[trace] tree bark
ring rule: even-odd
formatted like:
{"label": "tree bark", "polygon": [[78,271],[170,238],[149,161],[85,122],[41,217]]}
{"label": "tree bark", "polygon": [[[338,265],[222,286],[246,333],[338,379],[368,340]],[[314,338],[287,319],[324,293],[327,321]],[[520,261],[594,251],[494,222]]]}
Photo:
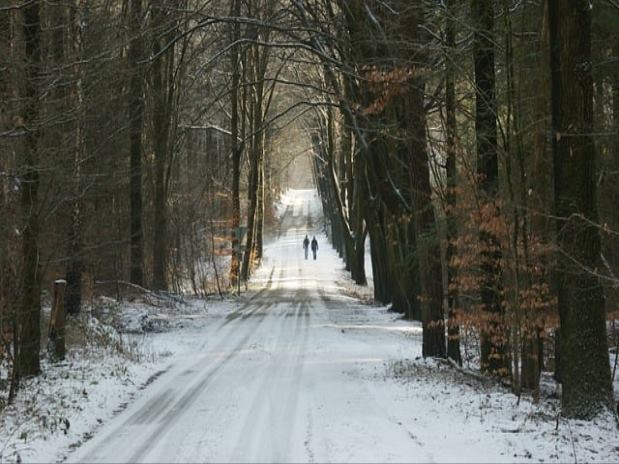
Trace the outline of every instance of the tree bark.
{"label": "tree bark", "polygon": [[[549,127],[550,97],[550,82],[548,42],[548,26],[547,1],[542,4],[542,15],[539,39],[539,54],[536,60],[538,69],[534,77],[533,88],[536,92],[534,106],[533,157],[528,175],[529,207],[530,213],[530,235],[533,240],[538,240],[542,243],[548,243],[550,238],[547,223],[551,205],[551,193],[549,189],[552,161],[547,141],[547,135]],[[544,342],[540,335],[544,327],[536,327],[535,333],[531,334],[530,339],[525,340],[522,358],[522,387],[536,392],[539,386],[540,376],[543,364]],[[548,261],[545,256],[534,256],[533,259],[540,260],[543,274],[530,276],[536,284],[542,284],[550,279],[548,268]],[[528,316],[536,318],[536,313]]]}
{"label": "tree bark", "polygon": [[83,28],[84,20],[83,15],[85,6],[81,0],[76,0],[71,11],[71,27],[73,48],[74,76],[74,85],[72,91],[71,99],[76,110],[76,118],[74,130],[72,189],[71,219],[68,236],[69,247],[68,252],[68,260],[66,270],[66,288],[64,295],[65,313],[73,315],[79,314],[81,306],[82,294],[82,271],[83,267],[82,244],[81,169],[84,146],[84,111],[83,74],[81,62],[83,57]]}
{"label": "tree bark", "polygon": [[[258,206],[259,174],[263,132],[261,126],[262,121],[263,85],[263,81],[259,81],[256,85],[257,87],[254,97],[252,116],[252,141],[250,167],[248,187],[248,196],[249,204],[247,216],[247,226],[246,249],[243,257],[242,270],[242,280],[246,282],[249,278],[255,251],[256,218],[256,214]],[[257,60],[258,51],[256,52],[253,58]],[[255,62],[253,66],[259,66]]]}
{"label": "tree bark", "polygon": [[[432,188],[430,180],[430,164],[426,143],[426,116],[424,104],[425,81],[414,72],[408,84],[407,115],[406,127],[411,160],[410,164],[412,187],[412,203],[414,207],[414,223],[420,286],[421,309],[423,333],[422,338],[422,356],[446,358],[446,348],[443,297],[442,271],[440,259],[440,247],[432,198]],[[419,33],[419,26],[424,22],[422,1],[416,3],[416,8],[408,8],[402,19],[408,40],[423,47],[422,39],[423,35]],[[411,55],[411,62],[424,63],[424,51]]]}
{"label": "tree bark", "polygon": [[[10,227],[9,217],[15,217],[11,210],[9,180],[8,176],[0,176],[0,217],[4,218],[0,223],[0,338],[2,345],[2,349],[8,352],[12,349],[15,357],[19,354],[18,321],[19,315],[16,310],[21,302],[17,299],[17,278],[11,255],[11,244],[16,242],[15,228]],[[16,34],[15,17],[15,11],[7,10],[0,13],[0,53],[7,57],[7,61],[14,61],[16,52],[13,46]],[[16,97],[17,89],[16,69],[9,68],[0,75],[0,99],[8,102],[11,99],[18,101]],[[9,383],[7,403],[13,405],[19,381],[18,363],[13,362],[8,375]],[[0,107],[0,129],[5,130],[11,127],[11,123],[7,120],[6,115],[15,109],[15,105],[3,104]],[[0,159],[0,172],[7,172],[9,164],[9,158],[3,155]]]}
{"label": "tree bark", "polygon": [[392,294],[389,282],[395,281],[391,275],[387,260],[387,249],[385,232],[382,227],[383,222],[378,201],[374,200],[368,206],[366,213],[366,220],[370,237],[370,248],[374,288],[374,299],[384,304],[388,304],[392,302]]}
{"label": "tree bark", "polygon": [[130,71],[130,79],[128,100],[129,104],[130,173],[130,245],[131,249],[130,270],[130,281],[135,284],[143,286],[144,282],[143,263],[142,191],[142,135],[144,115],[143,90],[143,66],[140,62],[144,57],[142,22],[142,0],[131,0],[130,7],[130,33],[132,37],[129,47],[128,56]]}
{"label": "tree bark", "polygon": [[[263,228],[262,218],[258,215],[263,205],[258,203],[264,200],[261,190],[260,172],[264,157],[265,131],[264,123],[266,118],[265,107],[268,111],[268,101],[265,106],[265,79],[269,61],[270,48],[255,44],[250,48],[251,61],[248,65],[252,72],[254,81],[253,98],[253,107],[251,111],[252,128],[251,135],[251,155],[248,192],[249,205],[248,212],[246,249],[243,257],[242,270],[242,280],[247,281],[250,275],[256,256],[256,248],[258,236],[262,234],[262,230],[258,231],[258,227]],[[270,29],[262,30],[257,27],[248,32],[248,36],[254,36],[261,41],[268,42]],[[275,4],[266,2],[262,5],[255,5],[259,11],[262,6],[266,15]]]}
{"label": "tree bark", "polygon": [[16,374],[18,378],[40,374],[40,345],[41,331],[40,324],[41,302],[41,282],[39,236],[39,209],[38,192],[40,181],[38,169],[39,169],[38,143],[40,134],[39,119],[40,110],[39,105],[41,70],[41,33],[40,3],[36,1],[27,4],[24,8],[24,23],[23,30],[25,45],[26,71],[23,120],[26,131],[24,161],[21,178],[21,208],[23,220],[22,241],[22,260],[21,309],[18,332],[19,345],[18,349]]}
{"label": "tree bark", "polygon": [[154,59],[152,66],[153,101],[153,133],[154,141],[153,146],[155,169],[154,231],[153,248],[153,290],[168,290],[167,268],[168,260],[168,247],[166,169],[169,157],[170,145],[170,134],[171,104],[173,97],[174,46],[168,47],[166,51],[162,51],[162,37],[165,28],[171,26],[166,21],[165,2],[158,0],[153,3],[152,19],[153,27],[153,44],[152,48]]}
{"label": "tree bark", "polygon": [[455,72],[452,62],[454,58],[452,54],[456,47],[456,36],[454,0],[446,0],[446,23],[445,27],[446,53],[445,85],[446,137],[446,168],[447,186],[446,199],[447,207],[445,212],[447,227],[446,235],[447,241],[446,257],[447,265],[447,302],[448,308],[447,337],[447,356],[461,366],[462,362],[460,350],[460,329],[456,317],[457,291],[454,287],[456,269],[450,264],[456,253],[455,241],[458,235],[457,226],[455,215],[457,204],[456,190],[457,186],[456,142],[457,137],[455,82]]}
{"label": "tree bark", "polygon": [[[232,71],[231,94],[231,137],[232,159],[232,208],[231,239],[232,251],[229,278],[230,282],[233,287],[237,286],[240,272],[240,262],[241,258],[240,243],[241,238],[239,233],[240,229],[240,165],[242,153],[242,144],[239,143],[239,94],[240,74],[240,47],[238,43],[240,39],[240,22],[236,21],[233,25],[232,42],[235,44],[232,49]],[[241,11],[241,0],[232,0],[231,5],[231,16],[236,18],[240,17]]]}
{"label": "tree bark", "polygon": [[[367,279],[365,269],[365,240],[367,236],[367,229],[364,220],[367,214],[365,210],[367,209],[367,190],[364,173],[364,160],[360,157],[356,157],[353,168],[355,175],[350,172],[348,176],[349,182],[353,185],[351,190],[353,191],[352,198],[349,199],[351,207],[353,235],[354,239],[354,255],[351,259],[351,275],[356,284],[361,285],[367,285]],[[348,163],[352,163],[352,156]]]}
{"label": "tree bark", "polygon": [[553,134],[555,209],[557,231],[558,265],[556,271],[561,344],[561,368],[563,385],[562,408],[563,415],[574,418],[588,419],[613,405],[613,394],[610,375],[603,288],[593,271],[600,268],[600,236],[595,224],[597,220],[595,170],[595,146],[591,135],[593,126],[593,93],[591,55],[591,16],[589,2],[585,0],[550,0],[548,5],[550,40],[552,130]]}
{"label": "tree bark", "polygon": [[[613,113],[613,125],[615,133],[612,144],[612,157],[613,163],[611,163],[612,179],[614,179],[612,197],[614,205],[619,205],[619,111],[619,67],[616,67],[612,77]],[[617,246],[617,238],[612,239],[613,246],[609,254],[609,258],[615,275],[619,276],[619,246]],[[615,232],[619,232],[619,211],[614,207],[612,215],[612,227]],[[614,56],[616,61],[619,62],[619,42],[614,46]],[[615,298],[615,303],[619,303],[619,290],[614,292]]]}
{"label": "tree bark", "polygon": [[264,174],[265,160],[265,152],[263,147],[261,150],[261,158],[259,165],[257,195],[258,195],[256,217],[256,241],[255,250],[256,248],[255,256],[256,264],[261,262],[263,255],[263,244],[264,222],[265,196],[265,178]]}
{"label": "tree bark", "polygon": [[[500,214],[496,205],[498,189],[497,109],[495,85],[494,16],[493,0],[472,0],[471,10],[474,26],[474,40],[473,49],[475,76],[476,107],[475,112],[475,126],[477,149],[477,171],[484,196],[483,200],[492,208],[494,216]],[[497,237],[490,231],[480,233],[483,280],[481,291],[481,301],[487,322],[481,334],[481,369],[499,375],[507,375],[507,359],[505,346],[506,332],[502,322],[503,312],[501,298],[501,271],[500,264],[501,252]]]}

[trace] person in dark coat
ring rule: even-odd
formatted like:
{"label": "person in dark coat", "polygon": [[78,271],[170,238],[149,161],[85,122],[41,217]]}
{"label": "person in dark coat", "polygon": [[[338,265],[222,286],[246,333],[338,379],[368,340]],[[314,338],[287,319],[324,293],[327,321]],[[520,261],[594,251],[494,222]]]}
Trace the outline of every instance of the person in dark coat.
{"label": "person in dark coat", "polygon": [[307,235],[306,235],[303,241],[303,246],[305,253],[305,258],[307,261],[308,257],[308,253],[309,249],[310,241]]}
{"label": "person in dark coat", "polygon": [[313,236],[313,238],[311,242],[311,247],[313,254],[313,259],[316,260],[317,256],[318,244],[317,240],[315,236]]}

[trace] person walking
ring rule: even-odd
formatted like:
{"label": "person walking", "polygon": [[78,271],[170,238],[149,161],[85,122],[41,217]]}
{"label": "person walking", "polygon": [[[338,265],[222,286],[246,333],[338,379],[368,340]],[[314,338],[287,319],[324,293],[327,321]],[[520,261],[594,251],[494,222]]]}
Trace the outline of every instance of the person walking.
{"label": "person walking", "polygon": [[303,246],[305,254],[305,258],[307,261],[308,257],[308,254],[310,242],[308,236],[306,235],[303,241]]}
{"label": "person walking", "polygon": [[311,247],[313,254],[313,259],[316,260],[317,256],[318,244],[317,240],[315,236],[313,236],[313,238],[311,242]]}

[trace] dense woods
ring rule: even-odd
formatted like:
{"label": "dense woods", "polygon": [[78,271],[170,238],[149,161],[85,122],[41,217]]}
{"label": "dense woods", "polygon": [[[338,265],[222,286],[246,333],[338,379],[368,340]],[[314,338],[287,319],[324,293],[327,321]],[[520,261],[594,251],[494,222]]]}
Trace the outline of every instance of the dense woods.
{"label": "dense woods", "polygon": [[616,320],[619,301],[619,7],[614,1],[558,0],[448,0],[441,2],[398,0],[64,0],[5,0],[0,6],[0,352],[12,375],[6,384],[13,397],[21,378],[39,375],[46,341],[42,334],[54,280],[65,279],[64,308],[68,318],[81,316],[95,294],[125,298],[133,292],[213,294],[237,293],[260,263],[279,194],[289,186],[290,173],[300,170],[317,189],[324,211],[324,229],[356,284],[366,285],[365,253],[370,253],[374,300],[423,325],[423,357],[449,358],[456,369],[465,363],[506,381],[514,393],[538,396],[541,375],[553,376],[563,387],[563,415],[587,419],[614,406],[609,348],[617,350]]}

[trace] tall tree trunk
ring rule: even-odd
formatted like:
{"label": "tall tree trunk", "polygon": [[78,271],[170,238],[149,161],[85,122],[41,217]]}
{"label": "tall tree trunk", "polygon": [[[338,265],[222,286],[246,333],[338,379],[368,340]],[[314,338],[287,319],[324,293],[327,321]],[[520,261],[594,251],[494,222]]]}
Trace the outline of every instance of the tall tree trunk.
{"label": "tall tree trunk", "polygon": [[133,284],[144,285],[143,260],[142,193],[142,135],[144,115],[143,90],[143,66],[141,62],[144,57],[142,22],[142,0],[131,0],[129,17],[131,39],[128,55],[130,71],[130,79],[128,100],[129,104],[130,172],[130,245],[131,249],[130,270],[130,279]]}
{"label": "tall tree trunk", "polygon": [[40,132],[39,110],[40,82],[42,70],[40,1],[27,3],[23,10],[26,69],[23,120],[26,131],[24,159],[21,178],[21,208],[23,220],[22,241],[22,255],[21,312],[19,320],[18,336],[19,342],[16,373],[18,378],[36,375],[40,373],[40,345],[41,283],[39,237],[39,212],[38,191],[40,182],[39,175],[39,168],[38,144]]}
{"label": "tall tree trunk", "polygon": [[81,169],[84,146],[84,105],[82,60],[83,56],[83,26],[85,22],[83,17],[85,5],[80,0],[76,0],[71,10],[71,27],[73,48],[72,52],[74,65],[74,83],[71,98],[73,105],[76,110],[74,133],[72,176],[73,188],[72,196],[71,221],[68,236],[68,260],[66,270],[66,286],[64,302],[66,314],[76,315],[80,312],[82,295],[82,250],[81,229],[82,219],[81,196]]}
{"label": "tall tree trunk", "polygon": [[[232,49],[231,113],[231,137],[232,159],[232,221],[231,225],[232,233],[232,252],[229,277],[231,285],[234,287],[238,284],[241,254],[240,249],[240,241],[242,237],[240,235],[240,167],[242,152],[242,144],[239,143],[239,94],[240,74],[240,47],[239,43],[240,37],[240,21],[235,21],[233,25],[232,42],[235,44]],[[231,5],[231,16],[235,18],[240,17],[241,11],[241,0],[232,0]]]}
{"label": "tall tree trunk", "polygon": [[[17,355],[19,351],[16,309],[20,302],[16,301],[16,277],[10,254],[10,243],[16,241],[14,228],[10,227],[10,222],[8,218],[13,216],[10,208],[9,181],[8,176],[0,176],[0,217],[5,218],[0,224],[0,338],[6,353],[13,348],[13,354]],[[15,61],[15,51],[14,42],[16,33],[15,28],[15,11],[7,10],[0,13],[0,53],[11,61]],[[0,75],[0,99],[7,101],[20,101],[16,98],[17,88],[16,69],[9,68]],[[19,381],[18,363],[13,361],[10,374],[6,376],[9,378],[7,404],[13,404]],[[14,110],[14,105],[1,106],[0,111],[0,130],[6,130],[11,127],[9,121],[2,117],[7,112]],[[8,157],[2,156],[0,160],[0,172],[7,172],[9,163]],[[6,335],[13,334],[13,343]]]}
{"label": "tall tree trunk", "polygon": [[[493,0],[472,0],[472,13],[474,25],[474,43],[473,47],[476,97],[475,124],[477,151],[477,172],[480,178],[483,200],[491,206],[494,215],[500,214],[496,205],[498,185],[497,120],[496,122],[497,108],[495,86],[494,15]],[[507,375],[507,359],[505,347],[505,329],[502,322],[503,314],[501,300],[501,271],[500,264],[501,252],[497,237],[491,231],[481,232],[481,245],[483,249],[481,254],[483,278],[481,293],[482,307],[488,320],[481,334],[481,364],[482,370],[501,375]]]}
{"label": "tall tree trunk", "polygon": [[[9,251],[9,217],[8,202],[5,195],[5,191],[8,191],[7,176],[0,176],[0,217],[6,218],[0,224],[0,345],[1,349],[7,351],[7,341],[5,338],[5,333],[10,333],[10,326],[9,322],[13,315],[10,309],[10,302],[12,299],[9,295],[10,276]],[[11,21],[9,12],[0,12],[0,53],[7,55],[10,53],[9,48],[6,44],[10,44],[12,38],[10,25]],[[0,99],[8,101],[10,81],[4,73],[0,75]],[[5,108],[0,108],[0,131],[8,129],[4,120],[4,114]],[[8,166],[4,157],[0,157],[0,172],[6,172]]]}
{"label": "tall tree trunk", "polygon": [[548,8],[551,55],[551,90],[554,165],[555,213],[557,220],[558,265],[556,270],[561,346],[561,368],[563,385],[562,412],[567,417],[587,419],[612,406],[613,396],[610,374],[603,289],[598,279],[593,273],[600,268],[600,236],[595,224],[597,220],[595,170],[595,146],[591,135],[593,127],[593,88],[591,72],[591,19],[590,6],[588,0],[549,0]]}
{"label": "tall tree trunk", "polygon": [[[539,53],[537,59],[537,69],[532,87],[535,91],[534,109],[533,152],[532,160],[528,174],[529,208],[531,212],[530,217],[530,237],[534,240],[543,243],[549,243],[548,220],[551,194],[548,187],[552,162],[547,140],[550,106],[549,98],[550,90],[550,76],[548,60],[549,56],[548,47],[548,26],[547,1],[543,1],[539,42]],[[525,347],[522,358],[522,387],[537,392],[543,361],[544,343],[541,334],[544,327],[536,327],[535,332],[525,343]],[[549,280],[548,263],[544,256],[534,256],[533,258],[542,262],[542,274],[530,276],[534,284],[542,284]],[[537,315],[531,314],[530,317],[536,318]]]}
{"label": "tall tree trunk", "polygon": [[[425,83],[422,77],[412,77],[408,83],[407,120],[408,143],[410,151],[410,164],[412,187],[412,201],[414,208],[414,223],[419,275],[423,334],[422,339],[422,356],[445,358],[446,352],[443,298],[442,271],[440,259],[440,247],[432,198],[432,188],[430,178],[430,164],[426,143],[426,115],[424,105],[424,97]],[[424,45],[420,39],[424,36],[418,32],[424,18],[422,2],[418,1],[415,8],[409,8],[402,19],[406,37],[413,43]],[[424,62],[423,51],[414,54],[410,59],[414,62]]]}
{"label": "tall tree trunk", "polygon": [[[248,66],[252,69],[253,78],[255,83],[253,105],[251,112],[252,125],[251,138],[251,156],[248,191],[249,206],[248,211],[248,221],[246,247],[241,274],[243,280],[248,281],[253,265],[253,261],[256,256],[256,246],[258,233],[257,226],[262,227],[261,219],[257,214],[261,206],[257,203],[263,200],[260,190],[260,171],[264,153],[265,128],[264,123],[266,118],[265,111],[265,78],[269,60],[270,48],[254,44],[251,50],[251,62]],[[258,39],[268,43],[269,37],[269,30],[262,31],[255,29],[248,34],[255,34]],[[273,3],[262,4],[264,14],[268,14]],[[266,105],[268,111],[268,101]]]}
{"label": "tall tree trunk", "polygon": [[327,119],[326,124],[326,149],[323,150],[323,158],[327,160],[324,173],[328,180],[327,188],[332,200],[330,209],[332,213],[332,222],[334,226],[334,231],[332,241],[339,253],[344,258],[346,265],[346,270],[351,271],[351,264],[355,258],[354,239],[346,209],[346,196],[345,189],[341,183],[341,172],[338,176],[338,164],[341,170],[343,166],[342,158],[338,163],[336,159],[336,126],[333,108],[326,108]]}
{"label": "tall tree trunk", "polygon": [[153,130],[154,142],[153,146],[155,169],[154,231],[153,250],[153,279],[152,286],[154,290],[168,290],[167,274],[168,254],[166,171],[169,155],[169,144],[171,109],[169,105],[172,101],[173,75],[169,71],[174,69],[174,46],[169,46],[166,51],[162,51],[162,37],[165,28],[170,26],[166,21],[165,3],[161,0],[153,2],[152,20],[153,26],[153,44],[152,48],[154,59],[152,66],[153,86]]}
{"label": "tall tree trunk", "polygon": [[389,283],[393,281],[387,261],[387,251],[386,236],[382,226],[384,223],[381,216],[380,206],[376,205],[379,201],[375,200],[370,202],[366,211],[365,219],[368,225],[368,230],[370,237],[370,248],[373,278],[374,288],[374,299],[384,304],[388,304],[392,302],[392,295]]}
{"label": "tall tree trunk", "polygon": [[391,278],[389,282],[389,292],[392,303],[391,310],[404,314],[407,319],[412,320],[422,321],[422,311],[419,297],[421,292],[415,227],[414,220],[408,221],[403,221],[392,214],[384,207],[383,219],[384,223],[383,229],[385,234],[385,241],[387,245],[387,261]]}
{"label": "tall tree trunk", "polygon": [[364,173],[358,169],[361,164],[355,157],[353,153],[353,136],[352,129],[347,123],[346,113],[342,111],[340,127],[340,147],[344,164],[343,168],[344,172],[343,175],[346,188],[346,196],[347,206],[350,212],[351,222],[352,218],[355,214],[354,210],[356,205],[355,198],[358,192],[360,184],[359,180],[355,181],[355,172]]}
{"label": "tall tree trunk", "polygon": [[446,42],[445,79],[446,143],[446,168],[447,186],[446,201],[447,205],[446,212],[446,218],[447,228],[446,232],[447,244],[446,256],[447,266],[447,294],[448,314],[447,331],[448,335],[447,344],[447,356],[461,366],[462,361],[460,350],[460,330],[456,317],[457,291],[454,287],[456,269],[450,264],[456,253],[455,242],[458,235],[456,217],[456,198],[457,176],[456,151],[457,134],[456,111],[455,82],[455,73],[452,61],[454,58],[453,54],[456,48],[456,31],[454,0],[446,0],[446,13],[445,38]]}
{"label": "tall tree trunk", "polygon": [[247,281],[249,278],[255,251],[256,215],[258,206],[259,174],[261,154],[260,150],[262,146],[261,140],[263,136],[261,125],[262,115],[262,82],[258,83],[254,98],[252,116],[252,143],[248,189],[248,196],[249,204],[247,216],[247,228],[246,247],[243,259],[241,275],[242,281]]}
{"label": "tall tree trunk", "polygon": [[[349,204],[351,209],[353,234],[354,240],[354,255],[351,259],[351,263],[352,277],[357,285],[367,285],[367,279],[365,269],[365,241],[367,234],[367,230],[365,226],[364,219],[367,214],[365,210],[368,208],[367,201],[367,188],[363,169],[364,160],[359,157],[354,162],[353,170],[348,172],[348,182],[352,183],[352,188],[353,194]],[[352,164],[352,155],[348,162]],[[353,176],[352,172],[356,173]]]}
{"label": "tall tree trunk", "polygon": [[[609,313],[619,307],[619,253],[619,211],[617,207],[619,203],[619,66],[615,65],[608,77],[612,99],[612,117],[609,124],[609,129],[615,134],[608,139],[607,148],[604,152],[599,151],[600,165],[598,169],[601,173],[600,177],[601,181],[600,190],[598,194],[598,202],[600,206],[600,222],[608,225],[608,232],[602,234],[602,250],[605,260],[606,272],[614,276],[617,285],[605,287],[606,295],[606,306]],[[619,38],[615,37],[616,42],[612,50],[612,54],[615,64],[619,62]],[[606,98],[602,103],[605,107],[608,103]]]}
{"label": "tall tree trunk", "polygon": [[411,104],[411,111],[416,111],[412,119],[414,131],[412,145],[412,163],[414,190],[415,218],[414,222],[416,239],[417,259],[418,260],[423,334],[422,353],[424,357],[445,357],[446,353],[441,263],[439,242],[431,196],[431,190],[429,164],[425,142],[425,114],[423,108],[423,88],[412,89],[413,94],[412,98],[417,100],[417,104]]}
{"label": "tall tree trunk", "polygon": [[[612,158],[611,168],[615,182],[612,185],[614,186],[612,196],[614,205],[619,205],[619,66],[616,66],[612,77],[613,125],[615,134],[612,146]],[[614,245],[611,250],[609,258],[615,275],[619,277],[619,246],[617,246],[617,237],[611,240]],[[614,207],[612,218],[612,227],[614,231],[619,232],[619,211]],[[619,62],[619,42],[614,46],[614,55],[616,62]],[[619,297],[618,292],[614,292],[615,298]],[[615,303],[619,304],[619,300],[615,299]]]}
{"label": "tall tree trunk", "polygon": [[258,190],[258,196],[256,218],[256,241],[255,250],[256,248],[255,259],[258,264],[262,260],[263,252],[264,215],[265,203],[265,175],[264,177],[265,159],[266,154],[263,148],[261,151],[261,159],[259,163]]}

